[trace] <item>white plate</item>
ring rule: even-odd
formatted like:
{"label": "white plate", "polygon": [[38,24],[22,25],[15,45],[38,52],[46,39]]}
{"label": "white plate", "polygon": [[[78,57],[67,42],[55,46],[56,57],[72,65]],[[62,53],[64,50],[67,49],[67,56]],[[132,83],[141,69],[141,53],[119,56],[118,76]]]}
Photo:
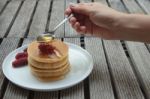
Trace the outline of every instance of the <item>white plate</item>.
{"label": "white plate", "polygon": [[71,64],[71,69],[69,73],[68,73],[64,79],[58,81],[50,82],[42,82],[36,79],[30,72],[30,70],[28,66],[17,68],[13,68],[12,66],[12,62],[15,58],[15,56],[18,52],[22,52],[28,45],[23,46],[15,50],[8,55],[5,59],[3,63],[2,68],[4,75],[13,83],[21,87],[32,90],[45,91],[50,91],[59,90],[70,87],[76,84],[77,84],[86,78],[91,72],[93,68],[93,60],[91,56],[87,51],[76,45],[69,43],[67,43],[69,47],[69,60]]}

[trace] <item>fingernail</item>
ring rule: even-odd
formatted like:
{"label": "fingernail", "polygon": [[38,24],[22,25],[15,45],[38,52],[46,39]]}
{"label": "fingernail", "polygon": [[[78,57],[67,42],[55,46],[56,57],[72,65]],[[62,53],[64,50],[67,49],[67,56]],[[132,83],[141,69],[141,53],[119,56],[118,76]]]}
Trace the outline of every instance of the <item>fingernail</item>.
{"label": "fingernail", "polygon": [[74,7],[78,4],[72,3],[68,4],[71,6],[69,7]]}

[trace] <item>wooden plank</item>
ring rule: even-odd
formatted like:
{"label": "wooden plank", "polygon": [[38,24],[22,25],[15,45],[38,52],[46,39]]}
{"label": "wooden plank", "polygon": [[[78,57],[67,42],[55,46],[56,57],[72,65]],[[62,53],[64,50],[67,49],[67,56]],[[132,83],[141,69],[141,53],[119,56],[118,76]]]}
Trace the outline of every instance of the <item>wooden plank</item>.
{"label": "wooden plank", "polygon": [[8,1],[6,0],[0,0],[0,14],[2,10]]}
{"label": "wooden plank", "polygon": [[80,3],[87,3],[92,2],[92,0],[79,0]]}
{"label": "wooden plank", "polygon": [[[83,84],[81,81],[81,83],[72,87],[65,90],[62,90],[60,93],[60,98],[63,99],[84,99],[84,93]],[[64,41],[67,42],[73,43],[80,46],[80,39],[78,38],[64,38]]]}
{"label": "wooden plank", "polygon": [[[9,27],[12,23],[11,23],[13,19],[14,18],[18,8],[21,3],[21,1],[13,1],[9,3],[2,14],[1,16],[0,14],[0,37],[4,37],[4,36],[7,31]],[[0,0],[0,1],[4,1],[2,0]]]}
{"label": "wooden plank", "polygon": [[[65,0],[53,0],[53,2],[51,14],[50,18],[49,31],[53,30],[55,26],[59,24],[64,18],[64,14],[65,4]],[[56,37],[64,37],[64,25],[60,26],[62,27],[59,27],[58,31],[57,29],[55,33]]]}
{"label": "wooden plank", "polygon": [[148,48],[149,51],[150,49],[150,44],[146,44]]}
{"label": "wooden plank", "polygon": [[31,17],[33,11],[36,3],[36,0],[25,0],[19,13],[11,29],[9,35],[8,33],[8,37],[24,37],[26,31]]}
{"label": "wooden plank", "polygon": [[103,4],[107,5],[107,1],[105,0],[94,0],[94,2],[99,2]]}
{"label": "wooden plank", "polygon": [[56,91],[51,91],[53,92],[34,92],[34,98],[32,99],[59,99],[58,96],[58,91],[54,92]]}
{"label": "wooden plank", "polygon": [[29,90],[26,90],[19,87],[9,82],[9,84],[8,85],[5,93],[3,99],[28,99]]}
{"label": "wooden plank", "polygon": [[93,57],[94,63],[94,67],[92,73],[89,78],[90,87],[90,91],[91,99],[115,99],[113,92],[113,91],[112,87],[109,73],[106,61],[104,52],[102,44],[101,39],[97,38],[85,38],[85,48]]}
{"label": "wooden plank", "polygon": [[[16,49],[19,41],[19,38],[7,38],[3,39],[3,40],[0,46],[0,93],[2,93],[1,90],[2,92],[2,87],[4,79],[4,76],[2,72],[2,65],[3,61],[8,54],[15,49]],[[0,96],[1,98],[1,94]]]}
{"label": "wooden plank", "polygon": [[36,10],[31,26],[29,32],[28,37],[36,37],[40,34],[44,32],[47,24],[48,15],[49,11],[49,7],[50,7],[51,0],[40,0],[36,9]]}
{"label": "wooden plank", "polygon": [[115,86],[117,93],[118,98],[121,99],[144,99],[144,97],[141,90],[137,80],[130,64],[130,63],[127,58],[120,42],[118,41],[106,41],[105,39],[104,44],[105,48],[107,57],[108,59],[110,70],[111,70],[114,81]]}
{"label": "wooden plank", "polygon": [[115,9],[122,12],[127,12],[125,8],[124,7],[124,6],[120,0],[108,0],[110,6]]}
{"label": "wooden plank", "polygon": [[75,86],[65,90],[62,90],[60,93],[60,99],[84,99],[84,92],[83,87],[83,83],[79,83],[81,84],[75,85]]}
{"label": "wooden plank", "polygon": [[[65,25],[65,37],[80,37],[80,35],[73,29],[69,23],[70,22],[66,22]],[[77,3],[77,0],[65,0],[66,2],[65,1],[66,9],[68,7],[70,3]]]}
{"label": "wooden plank", "polygon": [[133,0],[122,0],[122,1],[130,13],[138,13],[143,14],[144,12],[143,11],[137,3]]}
{"label": "wooden plank", "polygon": [[[122,9],[114,5],[112,5],[114,8],[116,8],[116,9],[120,9],[120,11],[127,12],[125,10],[127,10],[123,6]],[[129,10],[129,12],[135,13],[137,11],[137,9],[136,10],[135,9],[133,10],[133,9]],[[134,2],[132,2],[133,5],[132,5],[134,7],[134,6],[137,8],[136,4]],[[127,9],[128,9],[128,6]],[[119,2],[119,1],[118,1]],[[134,4],[133,3],[134,3]],[[129,8],[130,9],[130,8]],[[132,11],[131,11],[132,10]],[[113,49],[114,50],[114,49]],[[137,71],[136,71],[137,72]],[[139,77],[138,78],[139,78]],[[131,84],[131,83],[130,84]]]}
{"label": "wooden plank", "polygon": [[145,45],[145,44],[137,42],[126,42],[127,48],[131,57],[131,59],[134,65],[134,67],[140,80],[141,84],[142,83],[141,87],[142,86],[144,91],[146,94],[147,99],[149,99],[150,97],[150,77],[149,79],[150,75],[150,60],[149,62],[150,58],[150,54]]}
{"label": "wooden plank", "polygon": [[[16,86],[10,82],[9,81],[4,97],[4,99],[11,99],[9,98],[18,99],[28,99],[29,94],[29,90],[24,89],[20,87]],[[29,43],[33,40],[35,39],[33,38],[29,38],[24,40],[22,45],[28,44]]]}
{"label": "wooden plank", "polygon": [[[146,13],[144,12],[142,8],[141,10],[141,8],[135,1],[131,0],[123,0],[123,2],[128,10],[130,14],[131,13],[135,13],[144,14]],[[147,44],[147,46],[150,50],[150,44]]]}
{"label": "wooden plank", "polygon": [[28,37],[29,38],[25,38],[23,42],[23,45],[29,44],[30,43],[35,40],[36,40],[36,38]]}
{"label": "wooden plank", "polygon": [[150,13],[150,1],[148,0],[136,0],[141,7],[142,7],[144,11],[148,14]]}

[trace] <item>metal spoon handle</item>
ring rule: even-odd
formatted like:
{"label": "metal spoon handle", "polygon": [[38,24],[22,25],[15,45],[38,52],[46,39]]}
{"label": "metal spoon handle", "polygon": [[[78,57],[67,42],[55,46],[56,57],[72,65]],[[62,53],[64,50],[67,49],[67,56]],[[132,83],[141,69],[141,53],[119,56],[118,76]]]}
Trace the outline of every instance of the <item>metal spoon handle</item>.
{"label": "metal spoon handle", "polygon": [[53,32],[57,30],[57,28],[61,26],[63,24],[74,15],[72,14],[71,14],[67,17],[60,23],[53,29]]}

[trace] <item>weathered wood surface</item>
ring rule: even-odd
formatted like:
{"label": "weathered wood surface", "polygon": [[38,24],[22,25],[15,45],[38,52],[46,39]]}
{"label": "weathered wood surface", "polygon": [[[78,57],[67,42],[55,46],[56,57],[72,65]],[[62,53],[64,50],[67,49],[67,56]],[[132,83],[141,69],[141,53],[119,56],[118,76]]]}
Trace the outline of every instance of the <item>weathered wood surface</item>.
{"label": "weathered wood surface", "polygon": [[129,61],[128,62],[128,58],[127,58],[120,42],[118,41],[106,41],[105,39],[104,44],[106,52],[106,54],[108,61],[112,77],[114,81],[114,85],[117,93],[117,97],[120,99],[135,99],[133,98],[140,99],[144,99],[144,97],[142,93],[139,85],[135,75],[133,71]]}
{"label": "weathered wood surface", "polygon": [[107,64],[104,52],[102,43],[100,39],[96,38],[85,38],[85,49],[93,56],[94,62],[94,67],[92,72],[89,78],[90,88],[90,94],[91,99],[115,99],[113,92],[112,85],[109,72],[107,65]]}
{"label": "weathered wood surface", "polygon": [[143,9],[148,15],[150,11],[150,1],[148,0],[136,0],[138,3]]}
{"label": "weathered wood surface", "polygon": [[109,6],[117,10],[122,12],[126,12],[126,9],[125,9],[123,4],[122,4],[121,0],[108,0]]}
{"label": "weathered wood surface", "polygon": [[56,91],[54,91],[52,92],[34,92],[34,94],[33,99],[59,99],[58,96],[59,98],[58,91],[54,92]]}
{"label": "weathered wood surface", "polygon": [[[29,90],[24,89],[19,87],[15,85],[10,82],[9,82],[6,89],[3,99],[28,99],[29,95]],[[24,39],[24,40],[21,45],[23,46],[23,45],[31,43],[32,40],[33,42],[34,38],[27,38],[29,39]]]}
{"label": "weathered wood surface", "polygon": [[[102,41],[98,38],[88,37],[83,38],[72,28],[68,22],[59,28],[56,32],[56,36],[59,39],[63,38],[64,41],[74,43],[80,46],[81,45],[93,56],[94,62],[94,69],[89,78],[79,84],[67,89],[63,90],[50,92],[46,92],[30,91],[17,86],[8,81],[4,76],[0,66],[0,98],[7,99],[149,99],[150,97],[150,61],[149,63],[150,57],[150,46],[149,44],[130,42],[125,41],[125,46],[128,49],[123,49],[124,46],[122,46],[120,41],[108,41],[106,40]],[[52,30],[58,23],[64,19],[64,12],[69,3],[90,2],[100,2],[109,6],[119,11],[127,13],[131,13],[150,14],[150,0],[7,0],[0,0],[0,38],[2,38],[2,42],[0,41],[0,64],[2,65],[3,60],[10,52],[18,47],[31,42],[36,39],[36,36],[41,33]],[[129,56],[125,54],[125,50],[129,52]]]}
{"label": "weathered wood surface", "polygon": [[32,23],[30,27],[29,34],[28,32],[28,37],[36,37],[40,34],[44,33],[46,29],[47,22],[49,13],[49,10],[51,6],[50,7],[51,0],[40,0],[38,3],[35,13],[33,19]]}
{"label": "weathered wood surface", "polygon": [[2,13],[2,9],[3,11],[8,2],[7,0],[0,0],[0,14]]}
{"label": "weathered wood surface", "polygon": [[[21,6],[21,1],[13,1],[9,3],[6,7],[2,14],[1,16],[0,14],[0,37],[4,37],[9,31],[8,31],[10,27],[11,27],[13,23],[13,19],[15,18],[16,13],[19,8],[20,4]],[[3,0],[0,0],[1,1]]]}
{"label": "weathered wood surface", "polygon": [[[126,42],[126,44],[128,48],[128,50],[130,54],[134,65],[135,65],[134,67],[138,76],[138,77],[140,80],[141,85],[147,98],[150,98],[150,92],[149,94],[150,88],[150,82],[149,84],[150,80],[149,82],[150,79],[146,78],[147,75],[150,75],[150,69],[148,69],[149,67],[149,63],[147,63],[150,55],[149,56],[149,52],[145,45],[146,44],[138,43],[130,42]],[[139,6],[129,6],[128,2],[129,4],[129,1],[128,0],[124,0],[125,4],[127,7],[129,12],[132,13],[140,13],[144,14],[144,12],[145,11],[146,13],[149,13],[150,11],[149,11],[144,8],[144,10],[144,11],[142,10],[141,10]],[[145,2],[143,1],[144,2],[139,1],[139,3],[140,3],[142,7],[147,6],[143,4]],[[132,4],[134,3],[135,5],[135,2],[131,2],[133,3],[130,2],[130,4],[134,5]],[[149,49],[150,47],[150,45],[148,44],[147,45]],[[140,60],[140,59],[144,59],[145,60]],[[143,71],[144,69],[144,73]]]}
{"label": "weathered wood surface", "polygon": [[16,18],[14,23],[13,24],[13,25],[8,35],[8,37],[24,37],[26,34],[28,27],[30,19],[34,10],[35,4],[36,6],[36,0],[25,0]]}
{"label": "weathered wood surface", "polygon": [[28,99],[29,91],[21,88],[15,85],[10,82],[9,82],[4,95],[3,99]]}
{"label": "weathered wood surface", "polygon": [[143,14],[144,13],[140,6],[133,0],[122,0],[122,1],[127,9],[129,13],[136,13]]}
{"label": "weathered wood surface", "polygon": [[3,92],[2,93],[3,89],[2,90],[3,87],[2,86],[4,82],[4,76],[2,72],[2,65],[3,61],[8,54],[12,51],[17,48],[19,40],[19,38],[7,38],[3,39],[3,40],[0,46],[0,98],[2,96]]}
{"label": "weathered wood surface", "polygon": [[[49,29],[47,30],[52,31],[55,27],[55,26],[59,24],[64,18],[65,3],[65,0],[53,0],[53,2],[51,10],[50,18],[49,25]],[[59,26],[59,30],[58,28],[55,33],[56,37],[64,37],[64,23],[63,26],[62,24],[60,28]]]}
{"label": "weathered wood surface", "polygon": [[80,3],[87,3],[92,2],[92,0],[79,0]]}
{"label": "weathered wood surface", "polygon": [[146,95],[147,99],[149,99],[150,97],[150,60],[149,62],[150,58],[150,54],[145,45],[146,44],[140,43],[130,42],[126,42],[127,47],[130,55],[131,57],[132,63],[133,61],[134,68],[140,81],[142,87],[144,92]]}
{"label": "weathered wood surface", "polygon": [[[132,84],[136,87],[132,87],[132,89],[127,87],[127,88],[125,89],[129,91],[128,92],[130,91],[134,92],[132,94],[131,92],[130,98],[131,98],[135,99],[133,98],[136,97],[140,99],[144,98],[143,94],[142,93],[138,83],[136,79],[135,83],[128,83],[130,86]],[[110,5],[112,8],[117,9],[120,11],[124,12],[128,12],[124,5],[123,6],[123,2],[119,0],[109,0]],[[132,82],[133,77],[135,79],[137,78],[134,76],[137,76],[133,74],[133,70],[132,72],[131,70],[132,69],[130,64],[129,63],[128,61],[128,68],[131,68],[127,70],[129,70],[131,71],[127,71],[130,72],[126,74],[130,74],[130,79],[127,79]],[[133,88],[137,88],[137,92],[132,91],[133,90],[136,90]],[[141,93],[139,95],[141,96],[136,95],[138,96],[134,95],[137,93]],[[117,78],[116,75],[114,79]],[[108,56],[110,57],[110,53]],[[127,3],[126,1],[125,3]],[[132,3],[134,3],[133,1]],[[134,5],[136,5],[135,3]],[[112,50],[114,50],[113,48]],[[118,50],[117,48],[116,50]],[[123,56],[122,54],[121,56]],[[126,77],[128,77],[127,75]],[[127,83],[126,81],[125,83]],[[131,89],[129,90],[128,89]]]}
{"label": "weathered wood surface", "polygon": [[94,2],[102,3],[103,4],[107,5],[107,1],[105,0],[94,0]]}

